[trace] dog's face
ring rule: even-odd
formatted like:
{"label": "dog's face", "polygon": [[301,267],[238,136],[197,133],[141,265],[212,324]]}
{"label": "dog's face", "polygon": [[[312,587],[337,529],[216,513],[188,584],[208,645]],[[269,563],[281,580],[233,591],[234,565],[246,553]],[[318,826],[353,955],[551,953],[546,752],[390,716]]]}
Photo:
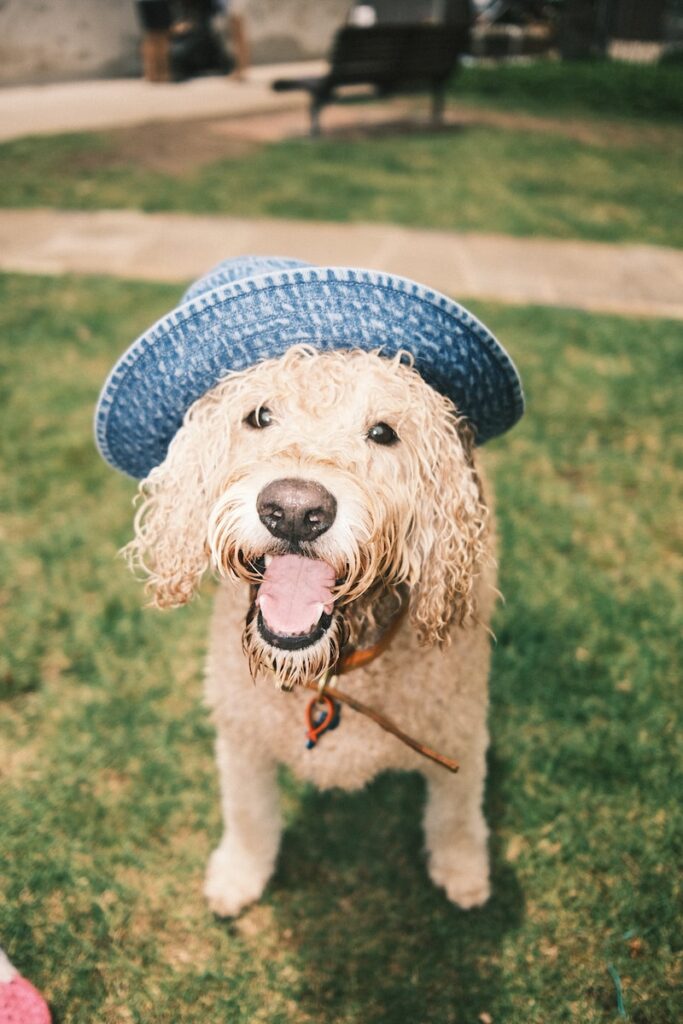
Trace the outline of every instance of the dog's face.
{"label": "dog's face", "polygon": [[141,486],[145,499],[136,518],[136,537],[127,550],[133,562],[145,570],[159,606],[185,603],[210,565],[220,574],[244,579],[251,584],[252,602],[245,629],[244,646],[253,673],[271,671],[281,686],[313,680],[336,662],[344,637],[344,616],[382,588],[409,587],[412,621],[424,643],[444,642],[451,622],[470,614],[473,578],[483,551],[485,513],[467,439],[451,403],[431,389],[406,362],[356,350],[321,354],[298,346],[281,357],[225,379],[191,408],[165,459]]}

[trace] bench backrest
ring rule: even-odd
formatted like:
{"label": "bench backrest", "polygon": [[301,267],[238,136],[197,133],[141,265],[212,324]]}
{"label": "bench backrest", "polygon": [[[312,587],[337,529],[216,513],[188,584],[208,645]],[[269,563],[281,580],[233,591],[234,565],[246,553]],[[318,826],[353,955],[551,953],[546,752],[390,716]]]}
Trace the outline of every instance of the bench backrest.
{"label": "bench backrest", "polygon": [[329,79],[331,84],[352,84],[371,83],[388,86],[398,82],[404,83],[445,80],[452,72],[461,54],[467,51],[469,44],[469,27],[465,25],[439,24],[426,23],[414,25],[402,24],[379,24],[366,28],[351,26],[344,27],[336,35],[331,53]]}

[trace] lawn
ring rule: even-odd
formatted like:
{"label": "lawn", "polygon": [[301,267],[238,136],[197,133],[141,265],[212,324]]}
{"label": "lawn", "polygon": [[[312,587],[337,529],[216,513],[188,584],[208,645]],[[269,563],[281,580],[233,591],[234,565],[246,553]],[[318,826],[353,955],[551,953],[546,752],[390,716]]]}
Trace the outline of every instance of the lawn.
{"label": "lawn", "polygon": [[[22,139],[0,145],[0,204],[7,207],[48,206],[81,209],[116,208],[230,214],[240,216],[386,222],[431,228],[501,232],[513,235],[683,245],[683,222],[680,216],[680,149],[683,139],[681,127],[593,120],[567,121],[494,112],[462,107],[462,126],[443,131],[395,132],[311,140],[305,138],[245,147],[224,136],[225,155],[220,156],[220,124],[177,123],[172,129],[161,125],[91,134]],[[162,145],[172,151],[165,161],[159,159]]]}
{"label": "lawn", "polygon": [[488,1018],[504,1024],[671,1024],[679,1013],[681,825],[678,668],[683,631],[674,512],[681,451],[676,429],[675,364],[681,353],[679,324],[592,316],[570,311],[471,304],[513,352],[525,380],[530,408],[520,426],[486,450],[486,462],[498,493],[503,604],[497,613],[492,688],[492,742],[487,800],[492,836],[494,897],[485,909],[459,913],[426,880],[418,826],[424,794],[418,777],[385,775],[359,795],[321,794],[282,778],[287,828],[277,873],[262,902],[233,923],[213,919],[201,898],[202,867],[220,831],[210,725],[201,704],[201,659],[210,600],[167,615],[142,608],[143,594],[114,555],[130,533],[132,485],[101,464],[92,446],[90,424],[95,396],[114,358],[135,335],[174,302],[178,289],[99,279],[7,277],[0,279],[2,410],[0,503],[2,550],[0,701],[0,939],[20,967],[46,991],[60,1024],[219,1024],[405,1024],[475,1024]]}
{"label": "lawn", "polygon": [[654,120],[673,123],[683,115],[683,67],[680,61],[660,64],[646,64],[637,62],[590,60],[571,62],[538,59],[534,61],[481,63],[463,68],[453,81],[451,90],[454,98],[466,97],[470,101],[509,109],[580,116]]}

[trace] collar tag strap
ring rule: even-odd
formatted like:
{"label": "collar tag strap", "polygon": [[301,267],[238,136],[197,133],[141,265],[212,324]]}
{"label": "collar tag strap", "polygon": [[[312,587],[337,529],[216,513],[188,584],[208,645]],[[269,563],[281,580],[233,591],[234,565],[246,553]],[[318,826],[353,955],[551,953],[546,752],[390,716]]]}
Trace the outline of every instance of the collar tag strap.
{"label": "collar tag strap", "polygon": [[307,742],[306,747],[310,750],[314,748],[324,733],[334,730],[340,724],[341,710],[340,704],[326,693],[322,693],[308,701],[306,712],[307,734]]}
{"label": "collar tag strap", "polygon": [[[321,689],[318,682],[305,683],[306,688],[315,691],[318,696],[310,701],[307,710],[307,718],[310,730],[314,730],[311,724],[313,713],[313,707],[318,704],[320,699],[329,699],[331,706],[335,702],[346,704],[356,711],[367,716],[382,728],[390,733],[414,750],[453,773],[457,773],[459,769],[458,762],[441,754],[405,733],[398,726],[385,716],[351,696],[325,683]],[[309,746],[314,746],[318,738],[326,729],[335,728],[339,721],[338,715],[337,722],[329,725],[321,724],[320,730],[313,740],[309,734]]]}

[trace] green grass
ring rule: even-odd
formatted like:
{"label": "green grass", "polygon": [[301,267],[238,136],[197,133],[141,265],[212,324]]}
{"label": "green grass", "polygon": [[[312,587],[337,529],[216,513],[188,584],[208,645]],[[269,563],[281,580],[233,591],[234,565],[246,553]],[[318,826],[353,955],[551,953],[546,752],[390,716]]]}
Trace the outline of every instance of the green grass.
{"label": "green grass", "polygon": [[454,79],[451,91],[455,100],[462,97],[505,109],[530,111],[549,115],[572,114],[589,117],[600,116],[614,118],[680,121],[683,111],[683,67],[680,63],[667,65],[645,64],[614,61],[579,61],[570,63],[546,60],[524,63],[496,63],[467,67]]}
{"label": "green grass", "polygon": [[[236,159],[225,159],[171,172],[145,167],[139,153],[127,151],[120,133],[20,139],[0,146],[0,204],[11,207],[49,206],[79,209],[118,208],[330,220],[386,222],[431,228],[500,232],[513,235],[683,245],[678,154],[682,133],[659,132],[641,141],[633,130],[617,141],[608,131],[604,140],[593,124],[591,138],[583,140],[554,131],[474,124],[455,131],[350,139],[292,140],[259,148]],[[178,147],[183,147],[183,125],[178,125]]]}
{"label": "green grass", "polygon": [[485,452],[498,495],[504,604],[498,611],[492,683],[492,743],[487,799],[492,835],[494,896],[485,909],[467,914],[455,910],[427,880],[421,853],[422,786],[415,776],[384,775],[360,795],[323,794],[283,779],[287,828],[278,871],[262,903],[233,924],[211,917],[200,894],[204,862],[220,830],[211,730],[201,703],[201,660],[210,600],[167,615],[142,609],[143,595],[114,554],[130,533],[132,485],[102,465],[92,447],[90,423],[95,395],[114,358],[137,332],[174,303],[178,289],[105,280],[6,277],[0,280],[2,616],[0,731],[0,940],[20,967],[47,992],[60,1024],[215,1024],[328,1024],[475,1024],[483,1013],[504,1024],[618,1024],[615,976],[621,980],[628,1019],[636,1024],[669,1024],[677,1018],[676,966],[680,961],[680,752],[676,737],[682,619],[674,518],[677,476],[675,364],[680,357],[680,324],[593,317],[576,312],[475,305],[516,357],[525,380],[530,410],[520,426]]}

